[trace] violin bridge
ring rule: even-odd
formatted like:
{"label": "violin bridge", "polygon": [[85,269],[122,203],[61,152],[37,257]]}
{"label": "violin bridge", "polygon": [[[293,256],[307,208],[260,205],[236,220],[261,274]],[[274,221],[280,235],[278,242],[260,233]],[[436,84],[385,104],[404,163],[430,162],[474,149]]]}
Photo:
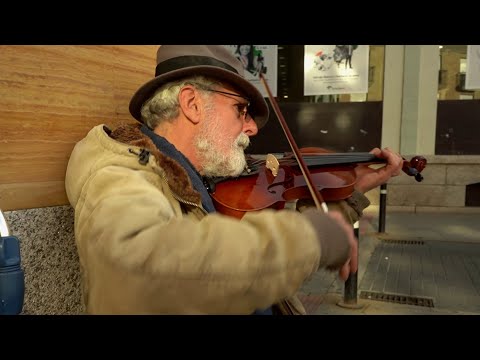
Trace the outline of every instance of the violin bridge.
{"label": "violin bridge", "polygon": [[280,166],[278,160],[274,155],[270,154],[268,154],[266,158],[266,168],[270,169],[274,177],[275,175],[275,178],[278,174],[279,166]]}

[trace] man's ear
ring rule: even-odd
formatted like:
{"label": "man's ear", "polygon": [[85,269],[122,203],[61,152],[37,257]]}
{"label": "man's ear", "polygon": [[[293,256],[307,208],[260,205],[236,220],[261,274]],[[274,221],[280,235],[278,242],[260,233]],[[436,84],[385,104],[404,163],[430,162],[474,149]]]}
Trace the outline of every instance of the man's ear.
{"label": "man's ear", "polygon": [[198,93],[194,87],[190,85],[186,85],[180,90],[179,95],[179,101],[180,109],[183,113],[186,118],[194,124],[196,124],[200,121],[201,115],[201,101]]}

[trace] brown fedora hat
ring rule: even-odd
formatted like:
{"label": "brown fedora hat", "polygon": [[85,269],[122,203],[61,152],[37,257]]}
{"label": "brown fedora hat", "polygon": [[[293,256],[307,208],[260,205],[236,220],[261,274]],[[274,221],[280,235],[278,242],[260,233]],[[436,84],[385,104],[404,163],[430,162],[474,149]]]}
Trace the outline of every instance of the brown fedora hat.
{"label": "brown fedora hat", "polygon": [[137,90],[130,101],[129,110],[133,117],[142,123],[141,108],[144,102],[150,98],[158,87],[167,82],[194,75],[205,75],[231,84],[249,98],[251,103],[249,111],[257,124],[258,128],[263,127],[268,120],[269,110],[266,102],[263,96],[257,88],[244,78],[244,70],[242,64],[228,49],[221,45],[161,45],[157,52],[157,64],[155,74],[155,78],[146,83]]}

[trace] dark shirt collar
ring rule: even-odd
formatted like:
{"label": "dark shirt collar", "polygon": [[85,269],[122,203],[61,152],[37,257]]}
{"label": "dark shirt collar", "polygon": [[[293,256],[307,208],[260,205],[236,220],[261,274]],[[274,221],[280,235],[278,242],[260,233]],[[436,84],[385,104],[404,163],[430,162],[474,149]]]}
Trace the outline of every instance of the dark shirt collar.
{"label": "dark shirt collar", "polygon": [[169,157],[177,161],[187,172],[192,183],[193,188],[201,194],[202,204],[205,210],[210,213],[216,211],[211,198],[203,182],[201,175],[196,170],[192,163],[165,138],[155,133],[144,124],[140,130],[152,140],[160,152]]}

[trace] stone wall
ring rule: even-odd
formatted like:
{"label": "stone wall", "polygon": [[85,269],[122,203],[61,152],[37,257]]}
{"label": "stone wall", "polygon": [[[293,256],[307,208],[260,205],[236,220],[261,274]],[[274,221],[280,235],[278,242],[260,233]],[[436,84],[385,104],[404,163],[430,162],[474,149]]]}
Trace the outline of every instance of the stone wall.
{"label": "stone wall", "polygon": [[69,206],[58,206],[23,210],[5,211],[4,215],[10,230],[10,234],[16,236],[20,242],[22,267],[25,274],[25,296],[22,314],[34,315],[83,314],[84,309],[81,297],[80,268],[74,237],[74,210]]}
{"label": "stone wall", "polygon": [[[387,184],[387,208],[399,210],[416,211],[426,210],[465,211],[480,211],[480,207],[465,207],[466,186],[472,184],[480,182],[480,156],[475,155],[453,156],[433,156],[427,156],[427,167],[423,170],[422,174],[424,178],[423,182],[418,182],[412,177],[408,176],[403,173],[399,176],[391,179]],[[378,205],[380,197],[379,187],[367,193],[367,196],[373,205]],[[406,159],[410,160],[412,156],[405,156]]]}

